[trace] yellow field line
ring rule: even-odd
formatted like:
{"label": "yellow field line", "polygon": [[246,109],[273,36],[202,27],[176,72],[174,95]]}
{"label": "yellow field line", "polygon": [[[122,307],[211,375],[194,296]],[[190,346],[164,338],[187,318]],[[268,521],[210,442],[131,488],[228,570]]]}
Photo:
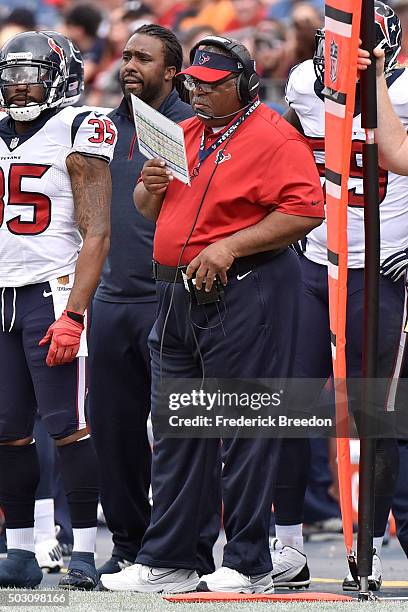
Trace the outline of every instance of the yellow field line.
{"label": "yellow field line", "polygon": [[[408,581],[383,581],[382,584],[383,587],[399,588],[404,587],[408,587]],[[319,583],[336,584],[340,584],[344,581],[338,579],[324,578],[312,578],[312,583]]]}

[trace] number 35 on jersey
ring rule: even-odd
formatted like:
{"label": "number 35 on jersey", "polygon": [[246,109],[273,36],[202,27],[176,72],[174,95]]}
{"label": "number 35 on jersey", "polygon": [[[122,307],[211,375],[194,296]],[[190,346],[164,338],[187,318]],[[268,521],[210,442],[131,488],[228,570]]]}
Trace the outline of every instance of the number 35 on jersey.
{"label": "number 35 on jersey", "polygon": [[89,108],[84,107],[78,108],[68,107],[35,123],[35,129],[17,136],[7,115],[0,120],[0,286],[19,286],[46,281],[73,272],[81,243],[81,239],[75,219],[73,198],[70,179],[66,166],[66,159],[71,153],[76,152],[104,159],[109,163],[112,159],[117,136],[116,128],[109,118]]}

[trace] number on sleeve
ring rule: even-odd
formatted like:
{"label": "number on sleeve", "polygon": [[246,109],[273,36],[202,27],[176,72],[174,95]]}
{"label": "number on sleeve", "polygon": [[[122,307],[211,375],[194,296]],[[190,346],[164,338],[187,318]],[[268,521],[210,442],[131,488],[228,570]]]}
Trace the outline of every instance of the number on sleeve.
{"label": "number on sleeve", "polygon": [[109,145],[113,144],[115,141],[115,133],[112,122],[106,118],[102,119],[94,118],[90,118],[88,123],[95,126],[95,135],[89,138],[89,142],[99,144],[103,142]]}

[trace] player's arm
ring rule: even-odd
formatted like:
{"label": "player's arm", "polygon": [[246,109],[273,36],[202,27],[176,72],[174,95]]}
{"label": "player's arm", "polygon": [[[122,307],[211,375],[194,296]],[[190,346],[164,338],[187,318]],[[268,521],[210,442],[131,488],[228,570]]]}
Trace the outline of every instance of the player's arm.
{"label": "player's arm", "polygon": [[51,367],[71,362],[77,355],[80,345],[81,334],[84,328],[83,314],[98,283],[103,263],[108,252],[110,234],[109,211],[111,196],[111,177],[107,161],[100,158],[86,156],[75,151],[67,157],[66,163],[71,182],[76,219],[83,238],[83,245],[78,257],[75,273],[75,279],[65,311],[48,329],[45,335],[39,342],[40,347],[50,343],[46,359],[47,365]]}
{"label": "player's arm", "polygon": [[67,157],[66,164],[70,176],[75,210],[75,215],[83,240],[83,245],[79,254],[76,266],[74,284],[67,305],[67,310],[83,314],[98,284],[103,264],[109,250],[110,230],[110,205],[112,192],[111,177],[108,162],[100,158],[88,156],[74,151]]}
{"label": "player's arm", "polygon": [[380,165],[385,169],[401,175],[408,175],[408,137],[404,126],[395,112],[390,99],[384,74],[383,72],[377,76],[377,96],[378,116],[377,139],[379,150],[379,157]]}
{"label": "player's arm", "polygon": [[[397,174],[404,175],[408,175],[408,140],[406,129],[395,112],[390,99],[387,85],[384,74],[384,50],[375,47],[374,52],[376,57],[377,95],[377,119],[378,123],[377,134],[377,139],[379,151],[379,160],[382,167]],[[358,60],[358,70],[365,70],[370,63],[368,52],[360,48]]]}
{"label": "player's arm", "polygon": [[171,171],[166,168],[164,161],[157,159],[152,159],[145,162],[142,172],[141,179],[136,185],[133,196],[135,206],[142,215],[148,219],[155,222],[158,218],[168,185],[173,178]]}

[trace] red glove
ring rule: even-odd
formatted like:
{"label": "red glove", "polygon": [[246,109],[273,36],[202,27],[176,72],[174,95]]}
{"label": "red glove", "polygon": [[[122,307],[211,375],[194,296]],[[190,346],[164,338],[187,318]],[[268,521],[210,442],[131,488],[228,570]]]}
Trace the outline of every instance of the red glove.
{"label": "red glove", "polygon": [[[79,350],[81,334],[84,328],[84,324],[70,317],[66,309],[62,314],[48,329],[45,335],[39,342],[39,347],[51,342],[47,355],[46,362],[49,367],[69,363],[74,360]],[[77,318],[84,318],[80,313],[71,313]]]}

